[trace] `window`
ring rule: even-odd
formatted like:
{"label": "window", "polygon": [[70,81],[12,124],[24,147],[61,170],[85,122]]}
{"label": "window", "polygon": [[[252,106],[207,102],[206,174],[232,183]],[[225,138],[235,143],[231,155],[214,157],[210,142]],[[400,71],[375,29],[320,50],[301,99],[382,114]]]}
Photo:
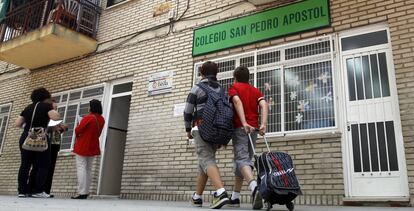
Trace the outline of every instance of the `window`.
{"label": "window", "polygon": [[0,105],[0,154],[2,151],[3,144],[5,140],[6,131],[7,127],[7,125],[9,118],[11,107],[11,105],[9,104],[5,105]]}
{"label": "window", "polygon": [[[269,105],[268,128],[268,132],[273,134],[284,133],[291,133],[312,130],[330,129],[336,127],[335,100],[333,73],[332,65],[333,61],[332,53],[333,49],[333,41],[331,37],[326,36],[315,39],[288,44],[281,47],[274,47],[255,51],[221,59],[213,60],[218,64],[219,68],[218,80],[226,90],[230,87],[233,82],[233,72],[236,67],[241,66],[245,66],[249,68],[250,72],[250,83],[258,88],[265,97]],[[195,73],[198,77],[197,70],[203,64],[198,62],[195,66]]]}
{"label": "window", "polygon": [[388,31],[385,30],[381,31],[373,32],[369,33],[355,36],[344,38],[343,38],[341,42],[342,44],[342,50],[344,51],[356,49],[366,47],[383,44],[387,44],[388,42],[387,32]]}
{"label": "window", "polygon": [[128,0],[108,0],[107,3],[107,7],[110,7],[117,4]]}
{"label": "window", "polygon": [[128,83],[119,84],[114,86],[113,89],[113,93],[112,93],[113,95],[122,93],[127,92],[131,92],[132,90],[133,84],[132,82],[128,82]]}
{"label": "window", "polygon": [[102,101],[104,92],[104,88],[103,84],[98,86],[89,87],[81,89],[72,90],[57,94],[54,94],[53,97],[58,104],[58,110],[64,122],[68,127],[68,131],[62,134],[61,150],[68,150],[72,149],[75,141],[74,130],[80,119],[82,117],[88,113],[89,105],[89,100],[96,99]]}

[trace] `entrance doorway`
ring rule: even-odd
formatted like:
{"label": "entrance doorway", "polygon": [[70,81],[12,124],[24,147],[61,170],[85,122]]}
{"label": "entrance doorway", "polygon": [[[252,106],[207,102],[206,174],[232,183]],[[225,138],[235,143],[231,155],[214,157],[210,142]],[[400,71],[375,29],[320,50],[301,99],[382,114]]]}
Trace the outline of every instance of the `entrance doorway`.
{"label": "entrance doorway", "polygon": [[129,114],[130,108],[132,86],[132,82],[125,82],[127,83],[113,84],[111,88],[111,92],[109,112],[107,123],[107,130],[102,159],[101,164],[100,180],[99,182],[98,195],[115,196],[120,196],[124,158],[124,154],[127,135]]}
{"label": "entrance doorway", "polygon": [[346,112],[346,155],[348,174],[348,192],[350,197],[371,198],[408,197],[408,186],[402,133],[400,119],[399,108],[391,49],[387,29],[343,37],[340,40],[342,52],[342,67],[344,80]]}

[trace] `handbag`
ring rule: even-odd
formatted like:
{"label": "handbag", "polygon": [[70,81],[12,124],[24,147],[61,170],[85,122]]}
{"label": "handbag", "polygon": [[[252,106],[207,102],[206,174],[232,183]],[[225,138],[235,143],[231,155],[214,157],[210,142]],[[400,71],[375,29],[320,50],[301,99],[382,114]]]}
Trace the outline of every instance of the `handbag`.
{"label": "handbag", "polygon": [[48,148],[47,136],[45,128],[39,127],[32,127],[33,122],[36,112],[37,107],[39,103],[38,102],[35,106],[32,116],[32,118],[30,128],[28,132],[28,135],[25,140],[22,146],[22,148],[29,151],[42,152],[46,151]]}

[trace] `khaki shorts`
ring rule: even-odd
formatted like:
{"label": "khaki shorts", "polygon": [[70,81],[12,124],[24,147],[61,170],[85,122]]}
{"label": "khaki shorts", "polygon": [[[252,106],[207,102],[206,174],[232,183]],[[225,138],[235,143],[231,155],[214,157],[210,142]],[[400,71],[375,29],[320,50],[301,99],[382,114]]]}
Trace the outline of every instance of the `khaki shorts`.
{"label": "khaki shorts", "polygon": [[[232,140],[233,145],[234,161],[234,171],[235,175],[243,179],[243,175],[241,173],[241,168],[245,166],[249,166],[253,168],[254,164],[252,160],[254,155],[252,147],[248,136],[243,128],[237,128],[234,132]],[[251,135],[254,147],[256,146],[257,134],[257,132],[251,133]]]}
{"label": "khaki shorts", "polygon": [[193,138],[194,136],[196,151],[199,163],[199,172],[205,174],[207,174],[207,167],[210,165],[216,165],[216,153],[219,146],[207,142],[202,139],[200,135],[198,130],[193,130],[192,133]]}

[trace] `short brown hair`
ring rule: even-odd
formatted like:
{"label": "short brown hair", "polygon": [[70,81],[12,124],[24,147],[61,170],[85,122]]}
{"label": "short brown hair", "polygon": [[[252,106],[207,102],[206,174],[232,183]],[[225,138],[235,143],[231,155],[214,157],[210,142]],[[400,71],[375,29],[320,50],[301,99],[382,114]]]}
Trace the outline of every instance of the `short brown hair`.
{"label": "short brown hair", "polygon": [[208,61],[204,63],[203,64],[201,68],[200,73],[204,76],[216,76],[218,72],[218,65],[216,63],[209,61]]}
{"label": "short brown hair", "polygon": [[249,70],[247,67],[241,66],[236,68],[233,74],[234,78],[239,82],[245,83],[249,83],[249,79],[250,75]]}

